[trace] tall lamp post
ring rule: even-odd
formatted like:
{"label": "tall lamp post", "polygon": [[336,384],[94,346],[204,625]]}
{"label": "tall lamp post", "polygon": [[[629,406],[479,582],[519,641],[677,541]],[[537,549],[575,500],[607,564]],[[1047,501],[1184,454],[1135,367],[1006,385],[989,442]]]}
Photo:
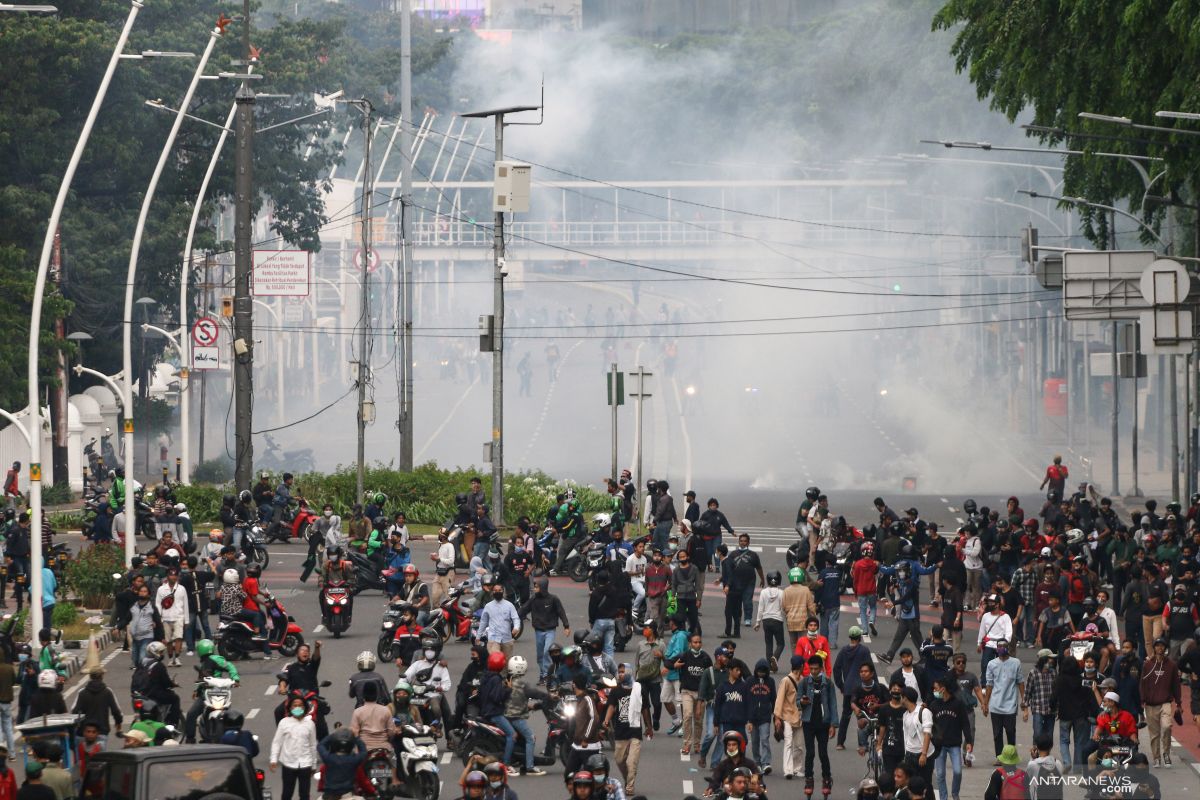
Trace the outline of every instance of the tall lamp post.
{"label": "tall lamp post", "polygon": [[[228,23],[222,18],[212,30],[204,51],[199,60],[197,66],[161,152],[144,196],[135,231],[127,273],[123,322],[123,362],[125,406],[127,415],[131,413],[133,407],[132,388],[133,377],[131,344],[133,320],[132,316],[138,259],[148,213],[156,188],[185,115],[217,41],[223,35],[223,29]],[[126,533],[125,548],[127,565],[131,565],[134,554],[134,538],[136,531],[136,514],[135,501],[132,492],[126,492]],[[132,465],[133,439],[132,416],[127,416],[124,433],[127,468]],[[127,469],[127,477],[132,477],[132,472]]]}
{"label": "tall lamp post", "polygon": [[39,344],[42,310],[51,254],[62,213],[76,171],[134,23],[143,3],[139,0],[132,0],[127,18],[120,33],[59,187],[48,223],[39,260],[32,300],[29,334],[27,373],[30,451],[30,494],[29,499],[31,530],[31,590],[30,617],[33,631],[43,628],[42,609],[40,601],[42,589],[42,550],[40,533],[42,522],[41,469],[41,420],[38,378]]}

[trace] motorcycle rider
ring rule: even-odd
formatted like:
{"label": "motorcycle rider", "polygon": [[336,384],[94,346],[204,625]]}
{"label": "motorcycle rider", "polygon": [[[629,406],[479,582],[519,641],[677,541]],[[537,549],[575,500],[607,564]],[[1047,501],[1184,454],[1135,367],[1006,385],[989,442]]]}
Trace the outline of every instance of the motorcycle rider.
{"label": "motorcycle rider", "polygon": [[365,701],[365,686],[372,683],[376,688],[376,698],[387,698],[389,694],[386,682],[375,670],[376,662],[376,654],[365,649],[357,655],[356,664],[359,671],[348,679],[348,696],[354,699],[356,708],[362,706]]}
{"label": "motorcycle rider", "polygon": [[553,525],[558,534],[559,539],[555,562],[550,574],[559,575],[569,554],[577,545],[581,537],[586,531],[586,525],[578,503],[573,499],[569,499],[563,502],[555,516]]}
{"label": "motorcycle rider", "polygon": [[155,641],[147,645],[142,663],[139,668],[144,673],[135,683],[140,682],[140,693],[166,710],[162,721],[169,725],[178,725],[180,715],[180,698],[173,690],[175,684],[169,674],[164,661],[167,653],[166,646],[160,642]]}
{"label": "motorcycle rider", "polygon": [[110,506],[113,510],[114,514],[119,513],[123,513],[125,506],[126,493],[127,489],[124,466],[114,468],[116,469],[112,471],[112,484],[108,492]]}
{"label": "motorcycle rider", "polygon": [[363,550],[368,558],[382,566],[387,535],[386,530],[388,525],[386,517],[379,515],[373,519],[372,526],[367,535]]}
{"label": "motorcycle rider", "polygon": [[400,542],[399,537],[393,535],[389,545],[383,553],[384,562],[385,590],[390,599],[394,601],[399,593],[404,582],[406,569],[413,566],[411,562],[411,554],[408,548]]}
{"label": "motorcycle rider", "polygon": [[296,660],[286,666],[277,674],[278,684],[278,693],[286,698],[275,709],[276,724],[282,719],[286,712],[287,698],[298,696],[317,703],[315,722],[319,741],[328,735],[328,725],[325,719],[330,707],[320,696],[319,670],[321,662],[322,640],[317,640],[312,648],[307,644],[301,644],[297,650]]}
{"label": "motorcycle rider", "polygon": [[243,581],[243,590],[245,594],[244,605],[244,610],[257,629],[262,639],[263,655],[263,660],[270,660],[276,658],[271,649],[270,639],[266,625],[266,612],[269,605],[269,593],[260,584],[259,580],[262,570],[261,564],[253,563],[246,568],[246,576]]}
{"label": "motorcycle rider", "polygon": [[204,711],[205,705],[203,694],[205,685],[203,681],[203,677],[230,678],[237,686],[240,678],[237,668],[217,652],[214,642],[210,639],[203,639],[196,643],[195,652],[199,659],[197,666],[198,680],[193,703],[185,716],[184,724],[185,742],[189,744],[195,743],[197,720]]}
{"label": "motorcycle rider", "polygon": [[616,678],[616,666],[613,658],[604,652],[604,637],[595,633],[589,633],[584,640],[586,651],[583,662],[594,681],[599,681],[603,677]]}
{"label": "motorcycle rider", "polygon": [[[329,610],[326,604],[325,595],[325,589],[330,586],[349,586],[353,583],[355,574],[353,565],[342,557],[342,550],[336,547],[327,549],[325,562],[318,570],[319,579],[318,584],[318,598],[322,621],[318,632],[325,630],[329,621]],[[349,593],[347,598],[349,602],[347,609],[347,614],[351,613],[353,606],[353,593]]]}
{"label": "motorcycle rider", "polygon": [[414,654],[418,649],[423,627],[416,622],[416,610],[410,603],[402,602],[399,607],[400,619],[393,636],[393,647],[396,654],[397,665],[402,668],[412,662]]}
{"label": "motorcycle rider", "polygon": [[404,678],[411,683],[419,683],[421,674],[428,670],[430,675],[422,682],[429,688],[439,693],[438,707],[429,709],[436,717],[430,724],[440,725],[443,720],[449,720],[451,716],[447,698],[452,688],[452,679],[444,661],[440,659],[442,644],[439,637],[426,634],[420,638],[420,657],[415,657],[404,673]]}
{"label": "motorcycle rider", "polygon": [[[281,527],[283,515],[289,506],[296,503],[291,493],[294,476],[288,472],[282,474],[282,481],[276,488],[271,498],[272,516],[267,533],[268,540],[272,539],[278,535]],[[285,542],[288,537],[284,536]]]}
{"label": "motorcycle rider", "polygon": [[403,574],[402,583],[398,586],[396,594],[392,598],[392,602],[406,603],[412,606],[416,615],[416,622],[422,626],[427,625],[431,616],[429,587],[419,580],[420,574],[418,568],[410,563],[403,568]]}
{"label": "motorcycle rider", "polygon": [[233,521],[232,538],[227,538],[227,543],[233,546],[236,552],[241,553],[246,537],[246,533],[255,519],[255,512],[253,502],[254,498],[250,490],[243,490],[239,493],[238,500],[232,510]]}
{"label": "motorcycle rider", "polygon": [[487,654],[486,646],[478,645],[472,645],[469,652],[469,662],[461,676],[456,694],[456,703],[452,723],[446,731],[455,731],[460,730],[469,705],[477,701],[476,697],[479,679],[486,664]]}
{"label": "motorcycle rider", "polygon": [[577,676],[582,676],[590,686],[592,675],[587,665],[582,658],[582,652],[578,646],[570,645],[561,650],[561,662],[556,671],[546,680],[549,687],[570,687]]}
{"label": "motorcycle rider", "polygon": [[236,530],[237,524],[236,520],[235,507],[238,499],[232,494],[224,494],[219,514],[224,540],[233,543],[235,547],[240,548],[241,540],[241,532]]}
{"label": "motorcycle rider", "polygon": [[271,507],[274,493],[269,482],[271,477],[269,471],[262,471],[258,482],[251,489],[253,502],[258,512],[258,520],[267,521],[270,517]]}

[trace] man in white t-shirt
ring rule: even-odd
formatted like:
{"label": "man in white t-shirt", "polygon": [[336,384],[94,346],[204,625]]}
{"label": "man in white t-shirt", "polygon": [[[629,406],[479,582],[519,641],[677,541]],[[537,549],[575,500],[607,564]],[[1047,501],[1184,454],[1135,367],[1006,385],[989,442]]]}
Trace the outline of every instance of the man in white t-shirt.
{"label": "man in white t-shirt", "polygon": [[625,572],[629,575],[634,598],[631,610],[635,610],[645,602],[646,593],[644,580],[647,564],[647,560],[645,556],[645,538],[635,542],[633,553],[627,557],[625,564]]}
{"label": "man in white t-shirt", "polygon": [[917,691],[910,686],[905,686],[902,700],[905,710],[902,719],[902,727],[905,755],[904,759],[926,779],[926,785],[932,785],[932,775],[934,763],[932,756],[932,743],[933,717],[932,712],[921,703]]}

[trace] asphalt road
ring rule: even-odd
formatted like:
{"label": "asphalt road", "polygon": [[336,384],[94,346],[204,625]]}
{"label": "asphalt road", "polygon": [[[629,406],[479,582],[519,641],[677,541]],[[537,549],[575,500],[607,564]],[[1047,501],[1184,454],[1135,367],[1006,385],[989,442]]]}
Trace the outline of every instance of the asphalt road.
{"label": "asphalt road", "polygon": [[[361,650],[374,650],[385,600],[373,591],[357,598],[352,629],[339,641],[325,635],[321,676],[334,682],[327,695],[333,709],[331,719],[347,721],[353,708],[345,693],[345,681],[355,669],[354,659]],[[644,745],[637,790],[651,798],[677,798],[703,789],[705,773],[694,760],[679,756],[680,738],[664,736],[666,730]],[[313,585],[298,582],[303,553],[299,545],[274,546],[265,581],[300,623],[309,642],[322,638],[311,633],[320,619]],[[785,569],[783,552],[795,536],[783,526],[790,521],[791,503],[781,492],[755,496],[762,525],[743,524],[753,507],[731,502],[733,526],[751,532],[753,547],[760,548],[766,569]],[[252,660],[238,663],[243,682],[235,692],[235,706],[247,715],[249,728],[259,736],[264,752],[268,749],[274,727],[273,711],[277,703],[274,675],[285,662]],[[855,752],[852,732],[847,751],[829,750],[833,761],[835,795],[845,797],[866,770]],[[521,797],[548,800],[562,798],[561,765],[555,765],[545,777],[515,777],[511,785]],[[581,625],[586,620],[587,588],[563,578],[552,578],[552,591],[561,596],[572,624]],[[707,587],[702,613],[706,649],[719,644],[722,597],[718,586]],[[129,708],[128,688],[130,672],[128,654],[115,649],[105,654],[109,680],[124,708]],[[980,763],[966,772],[963,797],[980,797],[989,777],[992,745],[986,734],[979,744]],[[1181,749],[1177,749],[1176,770],[1158,774],[1165,787],[1195,792],[1197,787],[1192,765]],[[932,494],[911,498],[929,520],[949,522],[956,516],[957,505]],[[445,797],[455,798],[461,766],[449,753],[441,754]],[[849,493],[835,497],[858,522],[870,509],[868,495]],[[444,651],[455,682],[466,666],[468,646],[451,642]],[[739,656],[753,662],[765,652],[760,634],[751,632],[739,639]],[[801,784],[776,774],[768,780],[772,797],[800,797]],[[534,663],[533,636],[523,636],[515,651]],[[428,563],[431,542],[414,543],[415,563]],[[853,624],[850,596],[843,599],[842,634]],[[890,620],[880,618],[880,639],[889,642],[894,629]],[[181,682],[192,675],[193,659],[187,657],[178,672]],[[1028,725],[1018,725],[1018,740],[1023,746],[1030,741]],[[379,671],[390,682],[397,678],[397,668],[385,665]],[[544,723],[537,715],[530,721],[537,736],[544,734]],[[780,770],[779,746],[773,743],[775,772]],[[934,611],[925,608],[925,628],[932,622]],[[876,653],[884,649],[883,643],[870,643]],[[989,726],[981,717],[980,730],[987,734]],[[279,779],[271,776],[272,785],[279,791]],[[971,655],[970,665],[977,669],[977,656]],[[1028,661],[1030,654],[1023,651],[1019,656]]]}

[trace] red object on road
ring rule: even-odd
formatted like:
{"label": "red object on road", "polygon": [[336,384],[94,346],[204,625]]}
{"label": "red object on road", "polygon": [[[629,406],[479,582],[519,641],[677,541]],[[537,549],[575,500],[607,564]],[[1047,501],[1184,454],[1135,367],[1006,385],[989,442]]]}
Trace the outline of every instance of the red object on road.
{"label": "red object on road", "polygon": [[1048,378],[1044,381],[1043,392],[1043,403],[1045,415],[1049,417],[1065,417],[1067,413],[1068,388],[1066,378]]}

